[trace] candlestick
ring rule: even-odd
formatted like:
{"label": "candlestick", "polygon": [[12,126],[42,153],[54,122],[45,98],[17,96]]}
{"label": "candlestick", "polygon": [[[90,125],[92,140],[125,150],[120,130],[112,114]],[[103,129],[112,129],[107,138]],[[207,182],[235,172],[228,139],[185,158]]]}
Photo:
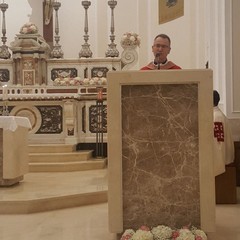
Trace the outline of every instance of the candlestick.
{"label": "candlestick", "polygon": [[83,57],[90,58],[92,57],[92,51],[90,49],[90,44],[88,42],[89,38],[88,31],[88,9],[91,4],[91,2],[89,1],[82,1],[82,6],[84,7],[85,11],[85,16],[84,33],[85,31],[84,39],[85,43],[82,46],[82,48],[79,53],[79,58]]}
{"label": "candlestick", "polygon": [[119,56],[119,52],[116,47],[116,44],[114,42],[115,38],[114,31],[115,31],[114,26],[114,8],[116,7],[117,3],[117,1],[111,0],[109,1],[108,2],[109,7],[110,5],[111,11],[111,24],[110,31],[111,33],[110,38],[111,42],[112,43],[108,44],[108,48],[105,54],[106,57],[117,57]]}
{"label": "candlestick", "polygon": [[5,13],[8,8],[8,4],[5,3],[4,0],[3,1],[0,5],[0,8],[2,12],[2,34],[3,36],[1,37],[3,44],[4,45],[0,46],[0,59],[9,59],[11,55],[9,51],[8,46],[6,44],[7,40],[6,33],[6,24]]}
{"label": "candlestick", "polygon": [[55,2],[54,0],[53,5],[53,7],[55,11],[55,34],[54,39],[55,37],[55,42],[56,42],[50,55],[51,55],[52,58],[63,58],[64,53],[63,52],[61,48],[61,45],[59,43],[60,39],[59,32],[59,26],[58,13],[60,6],[61,8],[61,3],[57,1]]}

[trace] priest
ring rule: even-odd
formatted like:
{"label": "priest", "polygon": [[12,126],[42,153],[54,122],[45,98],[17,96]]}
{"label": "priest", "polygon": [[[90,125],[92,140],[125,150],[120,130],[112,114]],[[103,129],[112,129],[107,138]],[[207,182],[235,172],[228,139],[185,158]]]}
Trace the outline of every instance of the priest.
{"label": "priest", "polygon": [[161,70],[174,69],[181,69],[181,67],[180,67],[171,61],[168,60],[167,57],[171,50],[171,41],[168,35],[164,34],[158,34],[154,39],[152,50],[154,56],[154,60],[148,64],[148,65],[141,68],[141,70],[157,70],[163,69]]}

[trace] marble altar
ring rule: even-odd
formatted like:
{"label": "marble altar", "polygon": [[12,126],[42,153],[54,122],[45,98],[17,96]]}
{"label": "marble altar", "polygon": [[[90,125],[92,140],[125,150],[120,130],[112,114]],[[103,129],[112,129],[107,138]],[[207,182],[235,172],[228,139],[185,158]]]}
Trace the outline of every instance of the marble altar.
{"label": "marble altar", "polygon": [[[97,113],[96,109],[97,91],[99,87],[103,88],[103,96],[104,102],[103,106],[104,124],[103,135],[104,143],[107,143],[107,126],[106,122],[107,114],[106,102],[107,90],[107,81],[106,76],[108,71],[114,71],[128,68],[137,62],[137,56],[128,51],[126,55],[119,57],[60,59],[51,58],[49,55],[50,48],[45,40],[37,31],[27,33],[21,30],[21,34],[16,34],[16,39],[11,43],[12,59],[2,59],[0,62],[0,86],[6,86],[7,94],[4,99],[3,89],[0,88],[0,99],[7,102],[9,115],[13,116],[26,117],[31,121],[32,128],[29,132],[28,137],[30,144],[44,144],[48,143],[65,144],[82,144],[91,145],[96,142],[96,134],[97,130],[96,125]],[[0,116],[4,109],[0,105]]]}

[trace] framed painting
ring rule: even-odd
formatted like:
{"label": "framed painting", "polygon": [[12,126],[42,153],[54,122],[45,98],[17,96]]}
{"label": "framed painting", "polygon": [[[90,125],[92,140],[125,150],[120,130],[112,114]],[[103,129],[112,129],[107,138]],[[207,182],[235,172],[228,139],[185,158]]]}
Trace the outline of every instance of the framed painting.
{"label": "framed painting", "polygon": [[162,24],[176,19],[183,16],[184,14],[184,0],[159,0],[159,24]]}

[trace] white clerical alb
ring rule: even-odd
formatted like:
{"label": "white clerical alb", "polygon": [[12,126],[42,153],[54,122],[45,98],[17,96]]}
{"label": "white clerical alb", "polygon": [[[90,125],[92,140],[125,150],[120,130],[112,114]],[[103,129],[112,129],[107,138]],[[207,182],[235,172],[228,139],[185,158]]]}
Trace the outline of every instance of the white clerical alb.
{"label": "white clerical alb", "polygon": [[219,175],[225,172],[225,165],[227,165],[233,162],[234,160],[234,144],[233,142],[231,130],[228,123],[228,120],[224,114],[219,108],[220,107],[216,106],[214,108],[214,152],[213,150],[214,156],[214,166],[215,176]]}

